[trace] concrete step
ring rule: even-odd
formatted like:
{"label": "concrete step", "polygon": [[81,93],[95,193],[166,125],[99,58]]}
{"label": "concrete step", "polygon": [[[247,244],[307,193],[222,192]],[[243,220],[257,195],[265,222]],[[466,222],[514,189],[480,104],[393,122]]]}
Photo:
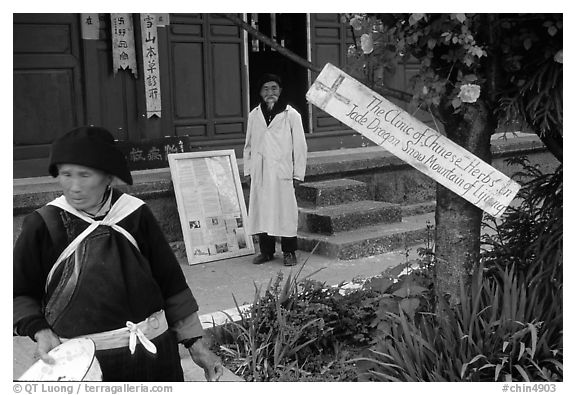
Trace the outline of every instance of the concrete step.
{"label": "concrete step", "polygon": [[401,209],[400,205],[385,202],[365,200],[337,205],[314,208],[299,208],[299,229],[305,232],[329,235],[339,232],[351,230],[371,225],[396,222],[400,222],[402,218]]}
{"label": "concrete step", "polygon": [[317,207],[335,205],[356,201],[370,200],[370,198],[367,184],[363,182],[350,179],[336,179],[323,181],[302,183],[296,190],[296,195],[299,207]]}
{"label": "concrete step", "polygon": [[324,235],[307,232],[298,232],[298,249],[305,251],[311,251],[318,244],[315,253],[334,259],[343,260],[349,260],[381,254],[386,252],[399,251],[414,245],[425,243],[428,239],[433,237],[434,212],[404,217],[401,222],[373,225],[349,231],[336,233],[332,235]]}
{"label": "concrete step", "polygon": [[413,204],[401,205],[401,209],[402,217],[424,214],[429,213],[434,213],[436,206],[436,201],[427,201],[425,202],[417,203]]}

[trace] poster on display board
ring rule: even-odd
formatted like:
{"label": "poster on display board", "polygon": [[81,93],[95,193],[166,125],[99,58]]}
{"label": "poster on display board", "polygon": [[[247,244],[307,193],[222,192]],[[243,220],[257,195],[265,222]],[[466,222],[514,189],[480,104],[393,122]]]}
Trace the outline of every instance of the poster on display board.
{"label": "poster on display board", "polygon": [[246,255],[254,254],[254,247],[251,236],[247,234],[245,227],[247,212],[234,150],[221,150],[217,151],[195,152],[169,154],[168,158],[188,261],[190,265]]}

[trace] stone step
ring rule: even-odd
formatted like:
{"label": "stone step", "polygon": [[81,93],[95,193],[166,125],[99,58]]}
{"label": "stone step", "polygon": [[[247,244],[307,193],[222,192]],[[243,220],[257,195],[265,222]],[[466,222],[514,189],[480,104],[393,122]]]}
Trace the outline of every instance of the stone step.
{"label": "stone step", "polygon": [[329,235],[336,233],[355,229],[371,225],[398,222],[402,219],[401,209],[400,205],[385,202],[364,200],[355,202],[316,208],[299,208],[299,229],[305,232]]}
{"label": "stone step", "polygon": [[411,246],[424,243],[433,237],[434,212],[402,218],[401,222],[386,224],[373,225],[349,231],[337,233],[333,235],[324,235],[301,231],[298,235],[298,249],[305,251],[311,251],[318,244],[314,253],[338,260],[349,260],[381,254],[386,252],[401,251]]}
{"label": "stone step", "polygon": [[307,182],[300,184],[296,191],[297,202],[300,207],[317,207],[335,205],[356,201],[369,200],[370,198],[367,184],[363,182],[350,179],[337,179],[314,182]]}
{"label": "stone step", "polygon": [[402,217],[424,214],[428,213],[435,212],[436,205],[436,201],[427,201],[413,204],[401,205]]}

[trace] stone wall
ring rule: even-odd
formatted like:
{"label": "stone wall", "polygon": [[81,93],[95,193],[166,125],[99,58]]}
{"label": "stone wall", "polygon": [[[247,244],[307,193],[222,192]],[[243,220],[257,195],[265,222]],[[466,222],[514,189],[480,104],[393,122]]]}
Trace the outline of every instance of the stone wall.
{"label": "stone wall", "polygon": [[[368,185],[370,197],[375,200],[401,204],[412,204],[433,201],[435,197],[435,182],[381,148],[373,146],[361,148],[316,152],[309,153],[306,182],[345,178],[349,178],[364,182]],[[118,188],[145,200],[150,206],[170,242],[182,241],[181,228],[169,169],[159,169],[133,172],[134,186],[120,185]],[[533,164],[539,164],[545,173],[555,171],[558,163],[537,138],[531,135],[506,140],[498,139],[492,141],[493,166],[509,176],[519,169],[505,164],[507,158],[523,155],[528,156]],[[13,200],[13,236],[15,240],[20,231],[24,216],[60,194],[58,186],[50,176],[31,179],[14,179]],[[246,205],[248,204],[248,190],[244,184],[244,194]],[[243,174],[242,158],[238,162],[240,174]]]}

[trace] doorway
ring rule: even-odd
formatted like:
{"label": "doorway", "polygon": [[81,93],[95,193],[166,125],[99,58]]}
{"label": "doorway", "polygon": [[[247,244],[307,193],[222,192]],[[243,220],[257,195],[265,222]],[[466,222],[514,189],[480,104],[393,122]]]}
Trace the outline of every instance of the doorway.
{"label": "doorway", "polygon": [[[308,89],[308,76],[307,69],[290,60],[260,41],[249,35],[248,40],[249,81],[250,85],[250,109],[254,108],[259,102],[259,92],[255,92],[257,82],[263,73],[273,73],[279,75],[283,82],[283,95],[287,100],[301,115],[305,132],[308,132],[308,108],[305,96]],[[307,18],[305,13],[278,13],[274,14],[266,13],[248,14],[248,23],[263,33],[299,56],[305,59],[307,58]]]}

